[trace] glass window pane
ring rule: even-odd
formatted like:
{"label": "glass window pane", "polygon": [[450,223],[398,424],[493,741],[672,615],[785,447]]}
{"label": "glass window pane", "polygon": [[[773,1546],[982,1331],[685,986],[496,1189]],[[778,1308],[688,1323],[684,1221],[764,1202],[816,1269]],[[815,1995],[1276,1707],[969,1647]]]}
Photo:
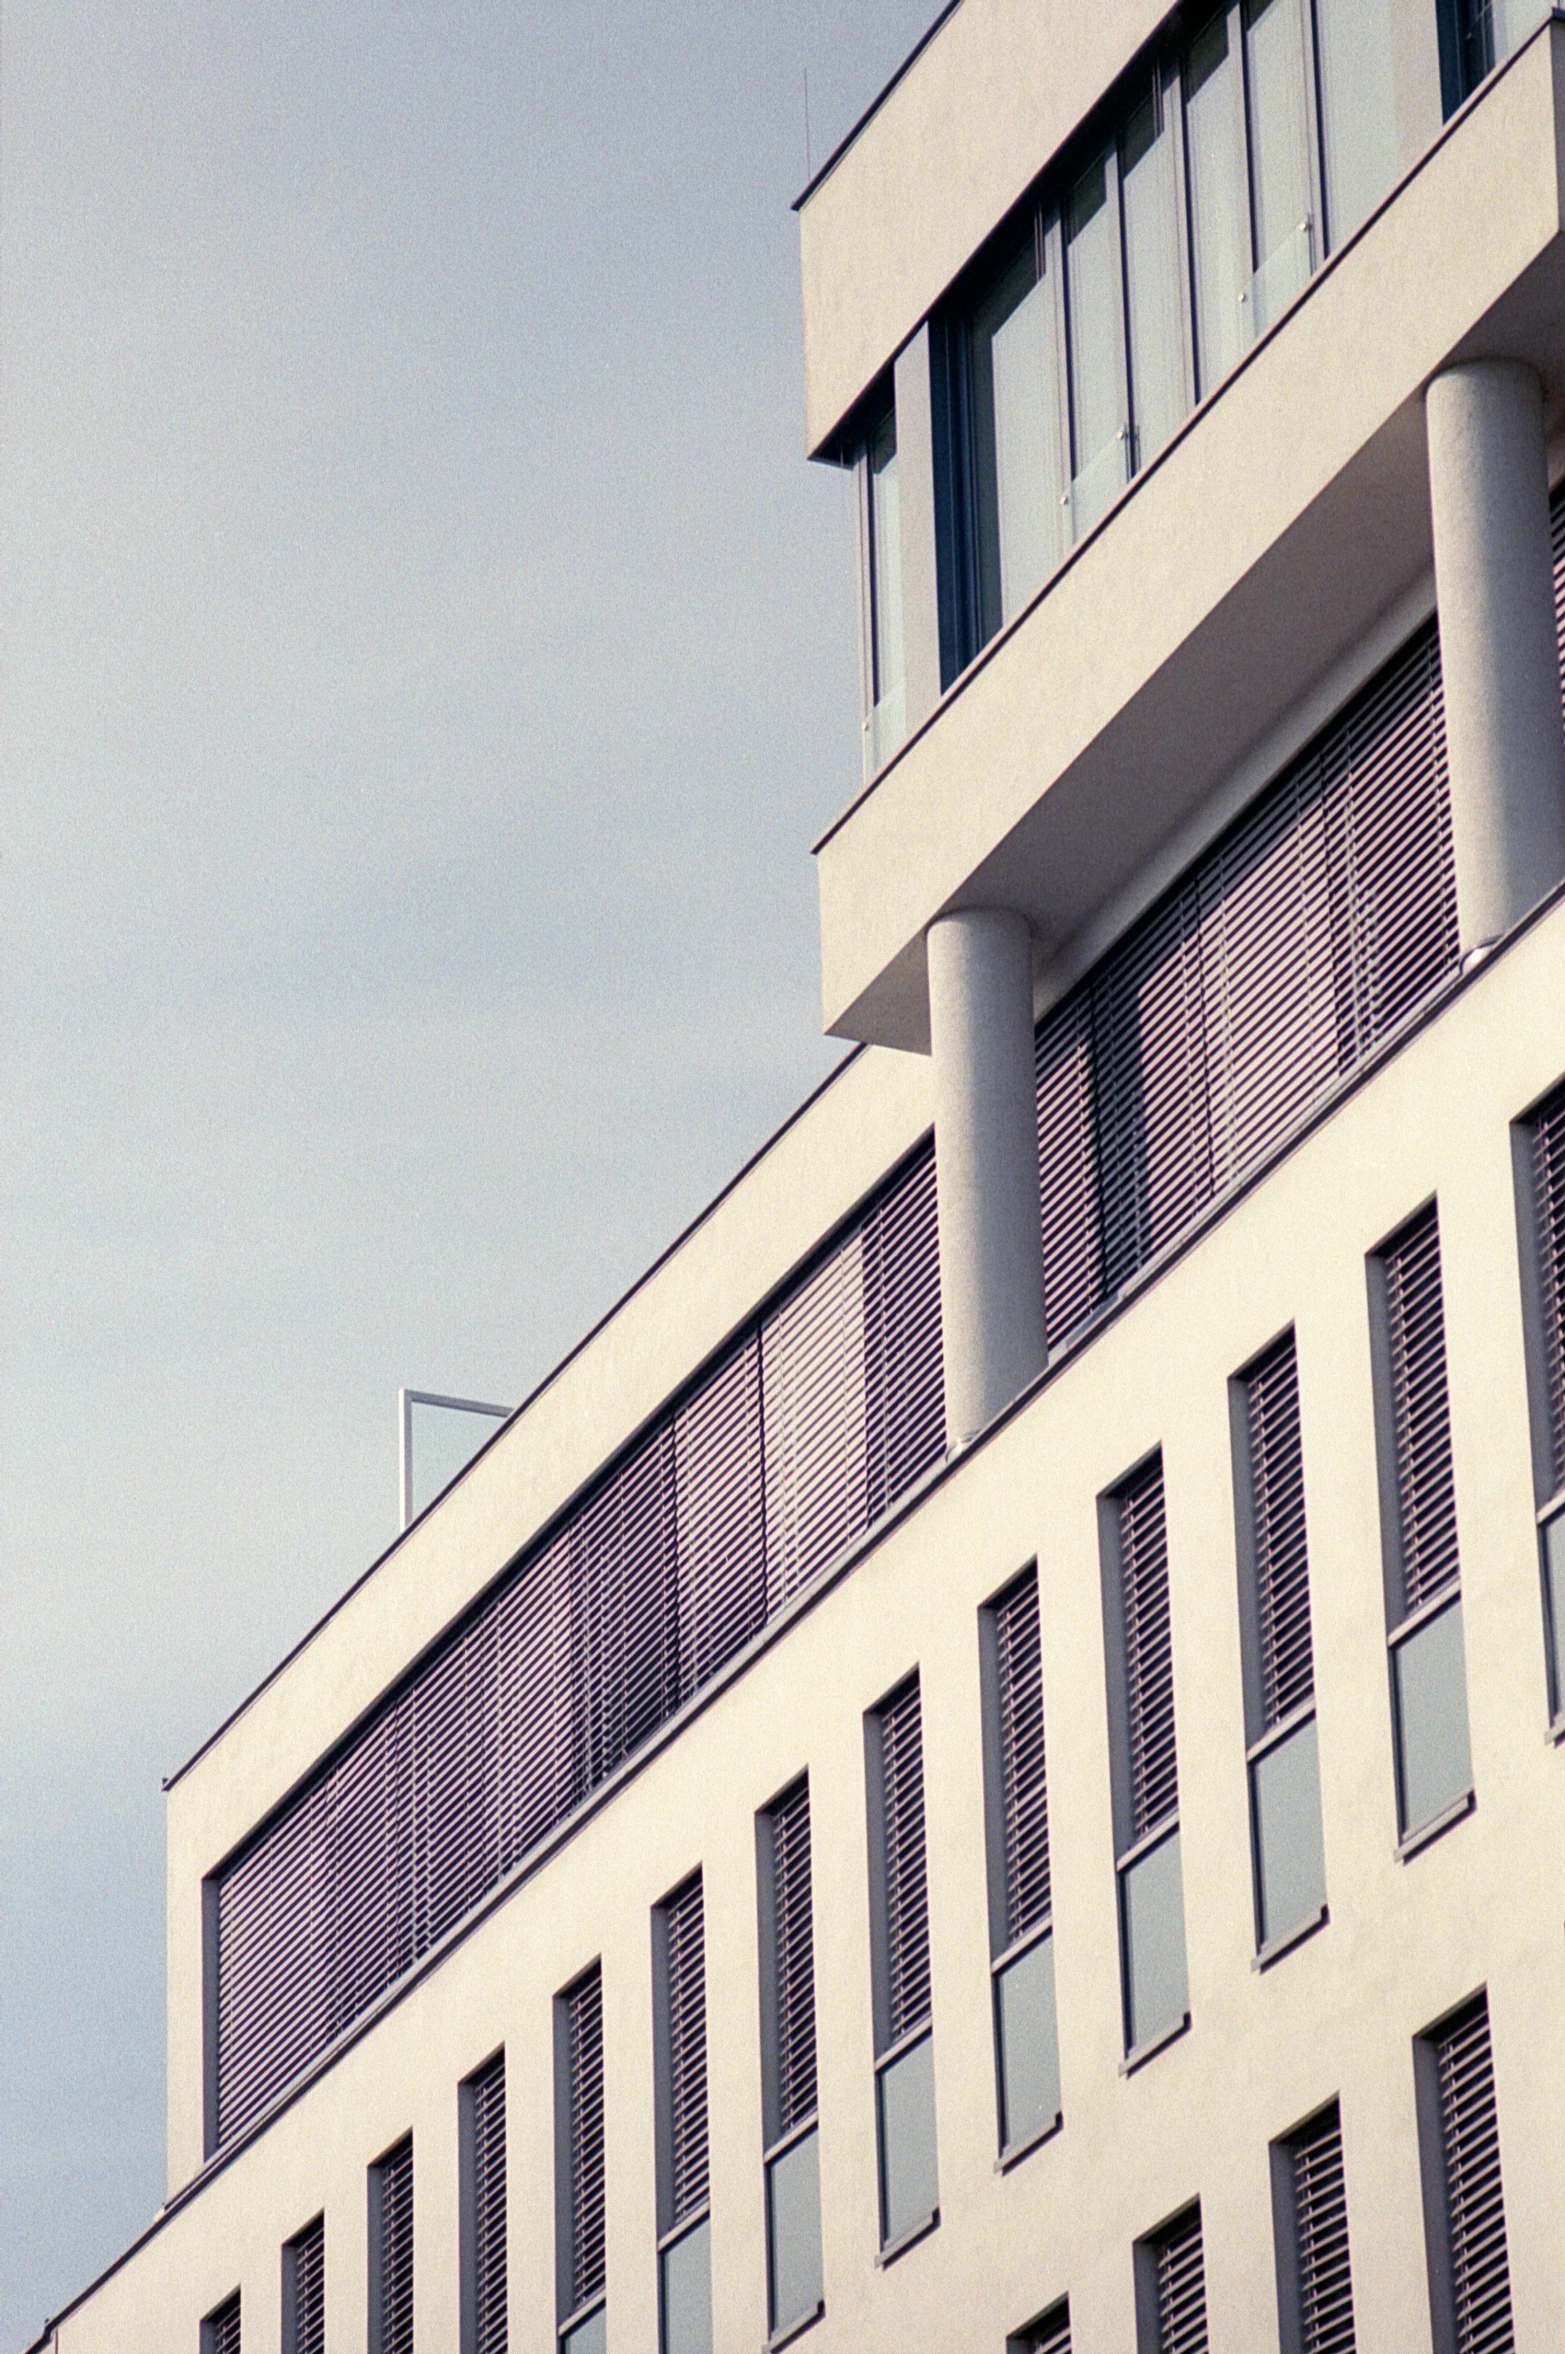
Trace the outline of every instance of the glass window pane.
{"label": "glass window pane", "polygon": [[1135,465],[1145,466],[1181,423],[1188,407],[1181,298],[1177,176],[1173,138],[1164,117],[1160,87],[1154,86],[1128,123],[1122,147],[1121,191],[1124,225]]}
{"label": "glass window pane", "polygon": [[1256,1762],[1252,1770],[1252,1787],[1260,1944],[1268,1945],[1318,1914],[1324,1901],[1324,1871],[1319,1792],[1317,1728],[1312,1717]]}
{"label": "glass window pane", "polygon": [[606,2354],[607,2343],[606,2328],[606,2307],[599,2306],[598,2310],[565,2335],[560,2342],[560,2354]]}
{"label": "glass window pane", "polygon": [[1497,64],[1512,54],[1551,12],[1550,0],[1491,0],[1490,15],[1492,62]]}
{"label": "glass window pane", "polygon": [[1322,105],[1328,240],[1333,251],[1350,237],[1391,184],[1397,170],[1396,123],[1392,59],[1391,0],[1316,0]]}
{"label": "glass window pane", "polygon": [[1565,1513],[1547,1524],[1543,1534],[1546,1628],[1549,1656],[1551,1713],[1556,1717],[1565,1712]]}
{"label": "glass window pane", "polygon": [[1437,1818],[1472,1789],[1465,1687],[1465,1670],[1461,1604],[1456,1602],[1395,1648],[1393,1656],[1396,1689],[1403,1834],[1409,1834]]}
{"label": "glass window pane", "polygon": [[811,2130],[770,2163],[767,2176],[771,2320],[772,2329],[779,2332],[816,2311],[823,2297],[817,2133]]}
{"label": "glass window pane", "polygon": [[871,594],[873,627],[872,740],[869,751],[871,774],[899,746],[905,734],[902,583],[897,445],[894,413],[888,413],[871,441],[869,453],[869,490],[872,579]]}
{"label": "glass window pane", "polygon": [[1039,275],[1030,243],[978,308],[973,325],[974,404],[979,506],[977,521],[984,638],[1020,610],[1060,560],[1063,481],[1059,431],[1060,391],[1054,286],[1050,274]]}
{"label": "glass window pane", "polygon": [[1002,2150],[1015,2147],[1052,2126],[1061,2112],[1052,1936],[1045,1935],[996,1977],[997,2022],[1000,2056]]}
{"label": "glass window pane", "polygon": [[710,2279],[710,2225],[704,2220],[663,2252],[662,2260],[662,2354],[713,2354]]}
{"label": "glass window pane", "polygon": [[1184,2019],[1188,2005],[1179,1836],[1175,1833],[1123,1872],[1121,1878],[1128,2049],[1134,2050]]}
{"label": "glass window pane", "polygon": [[931,2219],[938,2205],[932,2036],[928,2035],[880,2072],[878,2083],[882,2189],[882,2245],[892,2245]]}
{"label": "glass window pane", "polygon": [[1230,48],[1226,16],[1218,16],[1192,44],[1186,71],[1186,123],[1196,304],[1196,336],[1199,385],[1203,395],[1211,390],[1240,358],[1242,350],[1242,300],[1250,275],[1250,240],[1239,60]]}
{"label": "glass window pane", "polygon": [[1245,14],[1249,55],[1250,127],[1255,215],[1256,270],[1248,295],[1248,334],[1255,337],[1271,325],[1308,280],[1314,261],[1306,73],[1305,29],[1299,0],[1246,0]]}

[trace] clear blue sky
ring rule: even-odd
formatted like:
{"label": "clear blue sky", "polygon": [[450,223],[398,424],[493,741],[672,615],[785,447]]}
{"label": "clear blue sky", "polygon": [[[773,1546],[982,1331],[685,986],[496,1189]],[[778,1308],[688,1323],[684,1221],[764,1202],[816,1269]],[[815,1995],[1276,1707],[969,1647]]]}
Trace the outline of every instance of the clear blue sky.
{"label": "clear blue sky", "polygon": [[3,1188],[0,1552],[0,2349],[18,2345],[149,2217],[163,2193],[161,1779],[394,1532],[397,1385],[512,1400],[534,1381],[822,1072],[810,838],[856,782],[857,683],[850,515],[841,480],[803,464],[794,194],[804,178],[804,72],[817,163],[926,26],[935,0],[690,0],[677,8],[521,0],[6,0],[0,73],[0,418],[4,681],[0,896]]}

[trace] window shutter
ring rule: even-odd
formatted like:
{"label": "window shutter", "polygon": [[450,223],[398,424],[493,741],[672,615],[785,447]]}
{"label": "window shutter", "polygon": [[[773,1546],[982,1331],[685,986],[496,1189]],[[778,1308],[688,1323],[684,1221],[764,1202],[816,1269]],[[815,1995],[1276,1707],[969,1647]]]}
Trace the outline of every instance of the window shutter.
{"label": "window shutter", "polygon": [[284,2354],[325,2354],[325,2225],[321,2215],[290,2243],[292,2330]]}
{"label": "window shutter", "polygon": [[1048,2315],[1022,2337],[1012,2342],[1017,2354],[1071,2354],[1072,2345],[1068,2302]]}
{"label": "window shutter", "polygon": [[378,2166],[379,2298],[371,2344],[374,2354],[414,2354],[414,2184],[413,2143],[410,2135]]}
{"label": "window shutter", "polygon": [[708,2128],[703,1886],[699,1875],[664,1908],[667,1967],[667,2047],[669,2071],[670,2228],[705,2206],[708,2196]]}
{"label": "window shutter", "polygon": [[569,2280],[572,2313],[602,2294],[605,2284],[605,2162],[601,1968],[597,1966],[565,1996],[567,2085]]}
{"label": "window shutter", "polygon": [[1205,2354],[1208,2346],[1201,2213],[1197,2206],[1169,2227],[1158,2239],[1155,2250],[1155,2280],[1159,2354]]}
{"label": "window shutter", "polygon": [[1287,2149],[1292,2183],[1300,2354],[1354,2354],[1356,2348],[1340,2115],[1336,2105],[1293,2138]]}
{"label": "window shutter", "polygon": [[1438,1218],[1433,1203],[1406,1226],[1381,1254],[1384,1276],[1401,1566],[1406,1611],[1410,1613],[1457,1578],[1459,1564],[1447,1391]]}
{"label": "window shutter", "polygon": [[[1554,1488],[1565,1485],[1565,1090],[1557,1089],[1533,1120],[1532,1157],[1546,1379]],[[1555,508],[1556,546],[1565,517],[1565,508]],[[1561,574],[1556,570],[1557,594]]]}
{"label": "window shutter", "polygon": [[506,2080],[503,2052],[470,2081],[473,2179],[473,2345],[469,2354],[505,2354],[508,2338]]}
{"label": "window shutter", "polygon": [[815,2113],[817,2102],[810,1813],[808,1783],[802,1781],[772,1809],[770,1818],[775,1938],[777,2137],[782,2137]]}
{"label": "window shutter", "polygon": [[1295,1340],[1291,1331],[1251,1368],[1244,1381],[1247,1424],[1263,1729],[1269,1730],[1313,1693],[1312,1635]]}
{"label": "window shutter", "polygon": [[1171,1636],[1162,1464],[1160,1455],[1120,1490],[1116,1498],[1123,1615],[1131,1839],[1133,1844],[1178,1810],[1178,1790]]}
{"label": "window shutter", "polygon": [[916,1678],[878,1713],[883,1815],[881,1864],[884,1877],[887,2044],[893,2044],[928,2017],[931,2008],[921,1736],[920,1688]]}
{"label": "window shutter", "polygon": [[202,2354],[241,2354],[241,2293],[237,2291],[205,2321],[201,2332]]}
{"label": "window shutter", "polygon": [[1036,1571],[1031,1572],[1001,1600],[993,1611],[999,1706],[999,1741],[1007,1944],[1013,1943],[1051,1913],[1051,1889],[1044,1722]]}
{"label": "window shutter", "polygon": [[1481,1997],[1433,2038],[1439,2103],[1456,2354],[1509,2354],[1514,2344],[1496,2106],[1486,1997]]}

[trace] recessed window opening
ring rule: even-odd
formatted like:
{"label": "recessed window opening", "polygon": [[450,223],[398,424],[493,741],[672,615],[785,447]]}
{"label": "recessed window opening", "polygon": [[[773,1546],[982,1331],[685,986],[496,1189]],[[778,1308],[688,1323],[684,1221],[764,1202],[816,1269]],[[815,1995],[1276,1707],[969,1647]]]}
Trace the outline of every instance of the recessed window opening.
{"label": "recessed window opening", "polygon": [[560,2354],[606,2354],[606,2182],[604,2125],[604,2057],[601,1965],[596,1964],[556,2001],[556,2203],[557,2297]]}
{"label": "recessed window opening", "polygon": [[1429,2284],[1437,2354],[1511,2354],[1515,2345],[1489,2015],[1485,1993],[1417,2040],[1415,2053]]}
{"label": "recessed window opening", "polygon": [[939,2220],[920,1684],[916,1674],[865,1720],[871,1892],[871,1938],[882,2256],[893,2254]]}
{"label": "recessed window opening", "polygon": [[319,2215],[287,2243],[282,2250],[282,2354],[325,2354],[325,2219]]}
{"label": "recessed window opening", "polygon": [[1062,2300],[1022,2330],[1009,2334],[1006,2344],[1006,2354],[1072,2354],[1070,2319],[1068,2300]]}
{"label": "recessed window opening", "polygon": [[460,2245],[460,2339],[462,2354],[506,2354],[508,2339],[506,2069],[502,2051],[459,2087]]}
{"label": "recessed window opening", "polygon": [[804,1776],[757,1817],[763,2131],[769,2328],[776,2338],[802,2327],[824,2310],[819,2179],[810,1801],[808,1779]]}
{"label": "recessed window opening", "polygon": [[1044,1717],[1037,1572],[1033,1567],[1004,1592],[981,1616],[992,1976],[1000,2156],[1018,2154],[1060,2124],[1060,2102]]}
{"label": "recessed window opening", "polygon": [[241,2354],[241,2294],[237,2289],[224,2303],[202,2321],[200,2331],[201,2354]]}
{"label": "recessed window opening", "polygon": [[1335,2101],[1271,2148],[1272,2182],[1277,2265],[1281,2354],[1355,2354],[1356,2341],[1340,2112]]}
{"label": "recessed window opening", "polygon": [[703,1879],[698,1872],[654,1911],[653,1948],[661,2354],[712,2354],[710,2254],[706,1991]]}
{"label": "recessed window opening", "polygon": [[1535,1483],[1540,1502],[1539,1539],[1548,1700],[1551,1719],[1557,1726],[1565,1716],[1565,1087],[1556,1088],[1525,1124],[1520,1140],[1525,1154],[1525,1185],[1521,1188],[1524,1254],[1524,1304],[1528,1312],[1529,1372],[1534,1391]]}
{"label": "recessed window opening", "polygon": [[414,2354],[414,2271],[415,2237],[413,2137],[409,2134],[369,2170],[369,2333],[369,2354]]}
{"label": "recessed window opening", "polygon": [[1207,2354],[1208,2342],[1201,2207],[1198,2201],[1138,2244],[1135,2253],[1138,2354]]}

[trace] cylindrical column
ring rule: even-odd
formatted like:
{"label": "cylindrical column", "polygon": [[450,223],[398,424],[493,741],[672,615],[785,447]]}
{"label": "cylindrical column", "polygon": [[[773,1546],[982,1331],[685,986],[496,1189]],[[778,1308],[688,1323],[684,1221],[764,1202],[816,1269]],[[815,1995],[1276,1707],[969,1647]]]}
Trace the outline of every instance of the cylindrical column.
{"label": "cylindrical column", "polygon": [[1523,363],[1500,359],[1461,363],[1433,379],[1426,393],[1428,456],[1460,934],[1464,955],[1503,935],[1565,872],[1565,768],[1541,389],[1537,375]]}
{"label": "cylindrical column", "polygon": [[1043,1365],[1047,1354],[1036,1132],[1031,936],[1025,918],[1008,910],[965,910],[936,920],[926,936],[934,1084],[938,1213],[948,1445],[954,1448],[976,1435]]}

